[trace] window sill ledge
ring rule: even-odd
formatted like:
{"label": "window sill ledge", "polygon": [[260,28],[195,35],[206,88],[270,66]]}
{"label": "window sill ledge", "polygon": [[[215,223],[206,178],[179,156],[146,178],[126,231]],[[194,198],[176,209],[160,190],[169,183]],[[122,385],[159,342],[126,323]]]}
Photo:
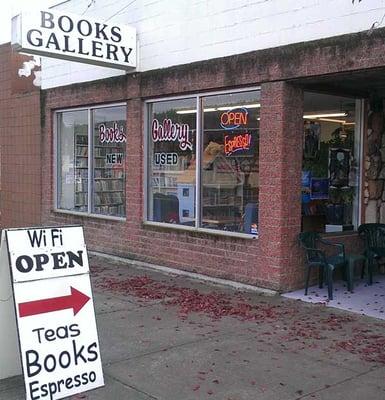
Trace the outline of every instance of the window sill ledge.
{"label": "window sill ledge", "polygon": [[358,234],[357,230],[353,230],[351,231],[335,232],[321,233],[320,235],[323,237],[329,238],[338,237],[342,237],[357,236]]}
{"label": "window sill ledge", "polygon": [[175,224],[166,223],[149,221],[143,221],[143,227],[153,227],[162,228],[168,230],[178,230],[182,231],[206,234],[217,236],[231,237],[250,240],[251,239],[258,239],[258,235],[254,235],[250,234],[233,232],[229,231],[224,231],[212,229],[191,227],[192,226],[186,226]]}
{"label": "window sill ledge", "polygon": [[89,218],[93,218],[107,220],[113,221],[124,222],[126,221],[126,218],[122,217],[111,216],[98,214],[89,213],[73,211],[58,209],[51,210],[55,213],[77,216]]}

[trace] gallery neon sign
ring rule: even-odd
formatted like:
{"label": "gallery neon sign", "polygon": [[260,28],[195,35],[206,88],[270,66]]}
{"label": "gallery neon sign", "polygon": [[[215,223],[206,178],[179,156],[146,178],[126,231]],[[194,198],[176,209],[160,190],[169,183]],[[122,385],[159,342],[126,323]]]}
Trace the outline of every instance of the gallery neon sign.
{"label": "gallery neon sign", "polygon": [[162,124],[156,119],[152,120],[151,134],[153,142],[172,142],[179,141],[179,146],[182,151],[188,150],[192,150],[192,144],[189,137],[190,131],[188,124],[173,123],[171,119],[167,118],[163,120]]}

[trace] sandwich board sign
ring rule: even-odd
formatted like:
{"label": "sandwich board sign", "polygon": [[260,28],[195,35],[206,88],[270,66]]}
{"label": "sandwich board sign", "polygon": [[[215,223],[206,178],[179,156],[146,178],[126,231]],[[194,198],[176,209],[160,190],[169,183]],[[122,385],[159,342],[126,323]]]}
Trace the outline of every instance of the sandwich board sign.
{"label": "sandwich board sign", "polygon": [[23,371],[27,400],[56,400],[102,386],[104,382],[92,295],[87,254],[82,227],[78,226],[61,227],[9,229],[2,232],[0,254],[0,336],[0,379],[16,375]]}

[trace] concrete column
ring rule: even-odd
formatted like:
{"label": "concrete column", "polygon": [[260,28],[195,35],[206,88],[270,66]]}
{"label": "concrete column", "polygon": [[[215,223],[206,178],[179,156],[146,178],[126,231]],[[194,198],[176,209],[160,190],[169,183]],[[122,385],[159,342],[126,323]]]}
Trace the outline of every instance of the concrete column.
{"label": "concrete column", "polygon": [[303,122],[303,91],[285,82],[281,81],[263,84],[262,89],[260,131],[260,158],[259,162],[260,174],[260,191],[259,195],[260,211],[259,221],[260,241],[260,250],[263,261],[260,265],[269,281],[273,282],[275,287],[280,290],[295,287],[303,282],[303,269],[300,252],[297,243],[297,236],[301,229],[301,180],[302,158]]}

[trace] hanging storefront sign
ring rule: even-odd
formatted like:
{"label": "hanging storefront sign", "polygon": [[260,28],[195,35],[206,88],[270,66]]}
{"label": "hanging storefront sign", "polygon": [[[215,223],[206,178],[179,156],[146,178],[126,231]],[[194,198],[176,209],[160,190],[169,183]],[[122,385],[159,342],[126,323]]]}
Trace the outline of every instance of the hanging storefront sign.
{"label": "hanging storefront sign", "polygon": [[[61,228],[16,229],[3,232],[1,246],[1,270],[10,269],[12,284],[9,280],[13,293],[14,307],[20,350],[13,345],[13,358],[18,358],[20,353],[27,400],[43,399],[59,399],[99,387],[104,385],[102,368],[89,273],[88,259],[84,239],[82,227],[63,227]],[[13,326],[12,321],[4,321],[0,330],[8,325]],[[9,368],[0,360],[0,370]],[[7,351],[0,342],[0,352]],[[6,375],[11,376],[13,371],[8,371]]]}
{"label": "hanging storefront sign", "polygon": [[136,68],[136,29],[130,26],[111,23],[104,23],[103,21],[62,11],[44,10],[36,10],[21,13],[12,19],[12,45],[14,50],[27,53],[85,63],[120,69],[131,69]]}

